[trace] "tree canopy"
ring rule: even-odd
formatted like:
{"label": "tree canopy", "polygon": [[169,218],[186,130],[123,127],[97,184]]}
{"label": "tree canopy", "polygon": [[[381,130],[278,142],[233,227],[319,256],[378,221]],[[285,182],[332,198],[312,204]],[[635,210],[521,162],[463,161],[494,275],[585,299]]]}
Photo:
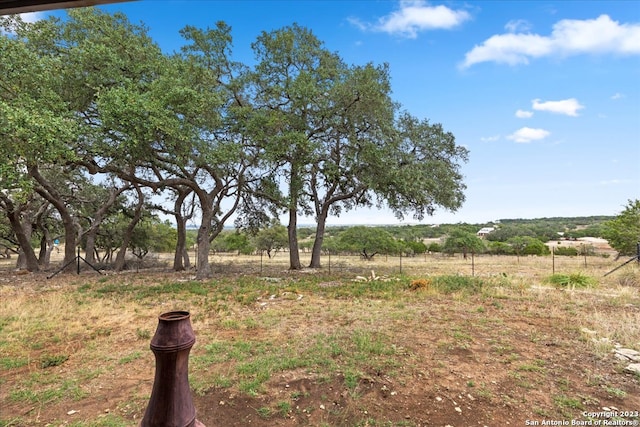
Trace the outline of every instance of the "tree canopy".
{"label": "tree canopy", "polygon": [[369,260],[379,253],[386,254],[394,254],[400,251],[401,247],[399,243],[390,233],[386,231],[364,226],[354,226],[347,229],[338,235],[338,249],[359,254],[365,259]]}
{"label": "tree canopy", "polygon": [[629,200],[624,210],[615,218],[607,222],[603,226],[603,235],[608,240],[610,245],[622,255],[636,255],[637,245],[640,241],[640,199]]}

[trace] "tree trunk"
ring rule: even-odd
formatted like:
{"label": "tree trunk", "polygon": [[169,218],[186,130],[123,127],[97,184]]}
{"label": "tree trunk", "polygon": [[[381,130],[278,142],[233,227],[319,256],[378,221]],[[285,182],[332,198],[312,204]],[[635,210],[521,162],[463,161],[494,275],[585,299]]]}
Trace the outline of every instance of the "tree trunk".
{"label": "tree trunk", "polygon": [[183,253],[183,264],[185,269],[187,269],[191,268],[190,258],[189,255],[188,248],[185,246]]}
{"label": "tree trunk", "polygon": [[95,247],[96,237],[98,229],[93,227],[88,230],[85,236],[86,240],[85,251],[85,257],[86,261],[90,264],[94,264],[96,259],[96,255],[97,251]]}
{"label": "tree trunk", "polygon": [[97,234],[100,226],[106,217],[109,210],[116,202],[118,197],[125,191],[132,187],[129,185],[125,185],[121,188],[111,188],[109,191],[109,196],[105,202],[96,210],[93,221],[90,225],[89,229],[84,233],[86,238],[85,253],[85,258],[88,263],[93,264],[95,263],[97,251],[95,248],[95,243],[97,239]]}
{"label": "tree trunk", "polygon": [[[73,219],[66,208],[62,210],[66,213],[59,212],[63,221],[64,231],[65,247],[63,264],[71,263],[75,259],[76,255],[76,238],[77,236],[75,226]],[[70,264],[65,271],[68,272],[74,272],[76,267]]]}
{"label": "tree trunk", "polygon": [[328,208],[323,208],[321,212],[317,219],[317,226],[316,230],[314,243],[312,249],[311,261],[309,267],[312,268],[321,268],[321,253],[325,230],[326,226],[326,222],[328,215]]}
{"label": "tree trunk", "polygon": [[181,216],[176,215],[177,232],[177,240],[175,252],[174,256],[173,271],[182,271],[190,267],[190,262],[188,252],[186,246],[186,219]]}
{"label": "tree trunk", "polygon": [[47,268],[50,263],[50,255],[53,249],[53,239],[49,230],[47,227],[45,220],[49,212],[48,208],[50,204],[47,202],[40,207],[36,215],[35,225],[42,234],[40,241],[40,250],[38,256],[38,261],[41,267]]}
{"label": "tree trunk", "polygon": [[63,223],[64,231],[65,252],[64,259],[62,264],[65,265],[69,264],[65,270],[67,272],[71,272],[75,271],[72,261],[76,258],[76,254],[77,232],[76,225],[71,213],[62,197],[59,193],[40,173],[36,166],[29,166],[29,175],[34,178],[38,185],[35,190],[39,195],[52,204],[59,214]]}
{"label": "tree trunk", "polygon": [[187,189],[177,188],[178,196],[174,204],[174,216],[176,221],[177,231],[177,240],[174,258],[173,271],[182,271],[190,267],[190,262],[188,252],[186,246],[186,222],[191,218],[192,213],[186,216],[182,214],[184,201],[193,190],[188,188]]}
{"label": "tree trunk", "polygon": [[7,215],[13,231],[20,246],[20,250],[16,266],[18,268],[23,268],[31,272],[36,272],[40,269],[38,261],[30,242],[31,226],[30,224],[23,224],[20,217],[20,213],[12,202],[7,198],[2,198],[7,208]]}
{"label": "tree trunk", "polygon": [[47,229],[42,228],[43,234],[40,243],[40,252],[38,257],[40,265],[44,267],[48,267],[50,263],[50,256],[52,251],[54,247],[53,240],[50,235]]}
{"label": "tree trunk", "polygon": [[289,248],[290,266],[290,270],[300,270],[302,267],[300,261],[299,250],[297,236],[297,211],[295,207],[289,209],[289,222],[287,227],[288,231]]}
{"label": "tree trunk", "polygon": [[134,216],[128,225],[123,237],[123,241],[121,245],[120,249],[117,254],[114,266],[115,271],[122,271],[125,265],[125,260],[126,250],[129,244],[133,230],[142,217],[142,212],[144,204],[144,195],[142,191],[138,185],[135,185],[135,188],[138,195],[138,203],[136,206]]}
{"label": "tree trunk", "polygon": [[310,265],[311,268],[321,268],[321,264],[320,260],[326,225],[330,207],[336,203],[353,198],[364,191],[364,188],[359,188],[347,193],[335,194],[337,190],[337,185],[332,185],[324,196],[323,202],[317,190],[317,182],[315,176],[312,180],[313,199],[315,200],[315,209],[317,226],[315,236],[314,244],[312,248],[312,255]]}
{"label": "tree trunk", "polygon": [[210,278],[212,274],[211,268],[209,262],[210,240],[211,224],[214,212],[210,203],[202,203],[201,199],[202,211],[202,220],[197,236],[197,266],[196,279],[200,280]]}

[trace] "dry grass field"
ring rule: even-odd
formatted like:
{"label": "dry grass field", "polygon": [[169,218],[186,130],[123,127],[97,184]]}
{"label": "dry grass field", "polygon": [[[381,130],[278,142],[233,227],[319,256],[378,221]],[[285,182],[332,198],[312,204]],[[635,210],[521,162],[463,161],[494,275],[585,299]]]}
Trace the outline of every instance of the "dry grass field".
{"label": "dry grass field", "polygon": [[[193,272],[175,273],[166,268],[100,275],[86,268],[79,275],[17,274],[8,264],[0,265],[0,426],[138,426],[149,399],[154,377],[154,357],[148,347],[160,314],[171,310],[189,310],[197,341],[191,351],[189,373],[198,419],[207,426],[521,426],[552,421],[575,425],[603,420],[629,426],[640,421],[640,376],[624,371],[628,364],[613,356],[616,345],[640,351],[640,267],[633,262],[604,278],[604,274],[624,262],[602,257],[448,257],[433,255],[405,258],[377,256],[371,263],[356,258],[332,256],[321,270],[287,271],[286,253],[272,259],[229,255],[212,255],[215,277],[207,281],[193,281]],[[609,410],[615,417],[597,419],[595,414]]]}

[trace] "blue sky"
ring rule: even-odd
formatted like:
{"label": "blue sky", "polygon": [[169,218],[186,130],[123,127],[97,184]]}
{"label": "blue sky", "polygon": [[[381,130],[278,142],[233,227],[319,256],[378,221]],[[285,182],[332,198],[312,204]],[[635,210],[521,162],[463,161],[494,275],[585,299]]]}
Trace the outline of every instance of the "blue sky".
{"label": "blue sky", "polygon": [[[440,209],[423,223],[482,223],[498,219],[567,216],[615,215],[624,209],[629,199],[640,199],[640,1],[452,1],[442,2],[410,1],[168,1],[141,0],[100,7],[107,12],[122,11],[135,23],[144,22],[154,40],[168,53],[179,49],[183,41],[177,32],[187,24],[205,28],[222,19],[233,28],[235,58],[248,64],[253,61],[250,45],[260,33],[295,23],[310,28],[325,45],[350,64],[389,63],[394,99],[413,115],[439,123],[470,151],[469,162],[463,166],[467,202],[455,213]],[[329,224],[386,224],[399,222],[386,210],[361,210],[330,219]],[[409,216],[404,222],[415,223]]]}

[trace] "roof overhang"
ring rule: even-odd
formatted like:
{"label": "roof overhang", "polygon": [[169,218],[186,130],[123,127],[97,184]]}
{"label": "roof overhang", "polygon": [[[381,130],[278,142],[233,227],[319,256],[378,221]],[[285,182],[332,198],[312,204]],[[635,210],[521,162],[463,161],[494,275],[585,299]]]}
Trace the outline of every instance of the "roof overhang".
{"label": "roof overhang", "polygon": [[6,15],[42,11],[56,9],[61,9],[91,6],[105,4],[123,2],[132,0],[48,0],[0,0],[0,15]]}

